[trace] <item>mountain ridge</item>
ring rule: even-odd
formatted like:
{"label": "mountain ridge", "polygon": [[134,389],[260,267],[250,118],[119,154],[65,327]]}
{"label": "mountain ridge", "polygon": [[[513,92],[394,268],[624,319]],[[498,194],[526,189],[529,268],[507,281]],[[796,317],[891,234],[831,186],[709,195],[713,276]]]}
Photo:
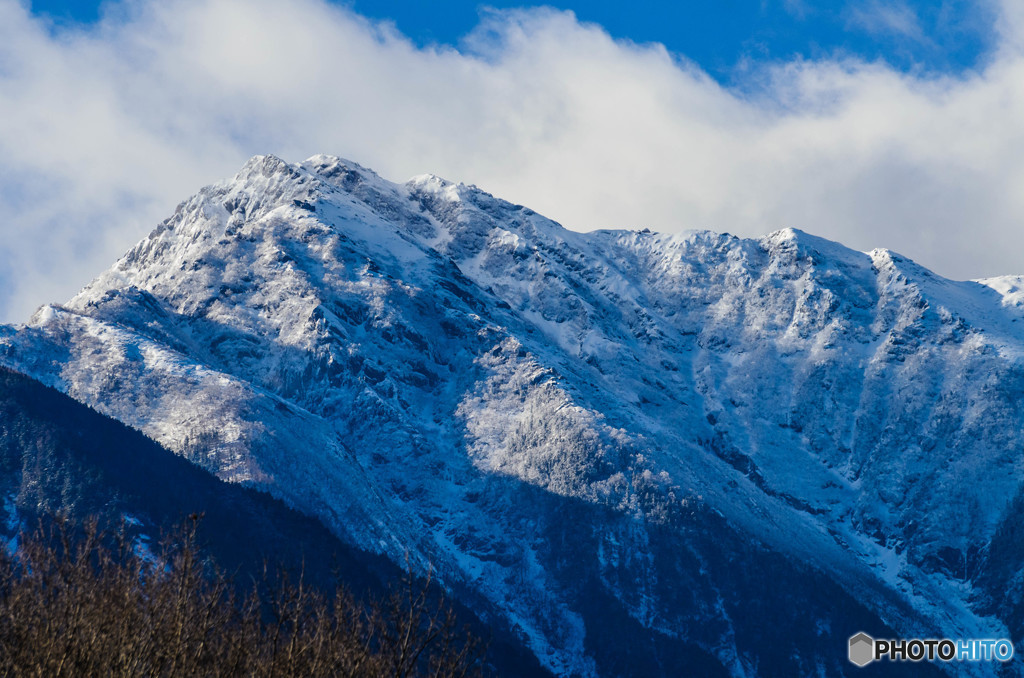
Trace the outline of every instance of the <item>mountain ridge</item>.
{"label": "mountain ridge", "polygon": [[[981,635],[1007,633],[1002,622],[972,600],[989,593],[971,588],[988,571],[984,553],[1024,480],[1018,453],[1024,441],[1015,384],[1024,384],[1018,278],[950,282],[885,249],[862,253],[790,228],[750,241],[700,230],[672,236],[634,231],[569,232],[527,208],[501,201],[479,189],[425,175],[394,185],[355,163],[320,155],[295,166],[271,156],[256,156],[233,179],[202,190],[63,307],[43,307],[26,327],[0,330],[0,359],[133,426],[223,478],[261,487],[321,520],[344,540],[395,559],[407,551],[418,564],[436,563],[451,588],[482,595],[505,611],[545,666],[566,676],[608,672],[586,640],[601,628],[582,604],[564,560],[572,561],[644,628],[697,644],[735,676],[757,671],[759,650],[736,645],[738,622],[710,603],[730,586],[727,575],[702,581],[698,564],[685,577],[700,594],[682,606],[677,589],[662,582],[681,565],[664,559],[669,543],[695,555],[709,548],[704,520],[740,553],[766,548],[799,572],[802,561],[898,629]],[[579,543],[542,510],[510,508],[527,495],[541,507],[563,506],[595,534]],[[778,673],[823,662],[840,671],[848,629],[795,665],[779,658]],[[686,629],[713,619],[723,634],[715,640]],[[561,535],[567,554],[552,546],[540,524]]]}

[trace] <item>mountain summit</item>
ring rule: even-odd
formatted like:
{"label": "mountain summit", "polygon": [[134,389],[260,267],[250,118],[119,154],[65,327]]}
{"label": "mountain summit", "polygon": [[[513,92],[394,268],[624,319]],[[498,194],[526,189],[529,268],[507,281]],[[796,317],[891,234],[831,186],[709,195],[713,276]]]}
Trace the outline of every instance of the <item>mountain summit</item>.
{"label": "mountain summit", "polygon": [[264,490],[319,521],[351,545],[427,569],[476,614],[508,624],[546,668],[559,675],[841,675],[858,670],[846,660],[847,639],[862,630],[874,637],[1024,638],[1021,569],[1024,553],[1016,534],[1024,477],[1024,278],[949,281],[886,249],[865,253],[789,228],[753,241],[704,231],[670,235],[631,231],[572,232],[526,208],[427,174],[397,185],[350,161],[318,155],[298,165],[259,155],[232,179],[203,189],[64,306],[43,306],[26,326],[0,328],[0,361],[136,428],[220,478]]}

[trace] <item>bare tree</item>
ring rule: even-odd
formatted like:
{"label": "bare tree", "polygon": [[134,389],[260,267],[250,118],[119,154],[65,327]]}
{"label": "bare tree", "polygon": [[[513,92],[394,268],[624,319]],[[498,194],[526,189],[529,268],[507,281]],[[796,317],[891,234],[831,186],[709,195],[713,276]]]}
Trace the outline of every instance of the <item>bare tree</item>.
{"label": "bare tree", "polygon": [[427,676],[446,678],[483,675],[484,647],[471,633],[458,627],[454,614],[430,576],[420,581],[408,572],[385,599],[361,604],[341,585],[330,595],[307,583],[302,573],[293,581],[283,572],[254,587],[246,597],[238,598],[235,584],[196,548],[196,527],[201,516],[192,515],[178,532],[165,539],[158,556],[144,554],[123,529],[115,534],[101,531],[94,520],[78,531],[59,517],[31,533],[19,534],[16,550],[0,548],[0,675],[5,676],[339,676]]}

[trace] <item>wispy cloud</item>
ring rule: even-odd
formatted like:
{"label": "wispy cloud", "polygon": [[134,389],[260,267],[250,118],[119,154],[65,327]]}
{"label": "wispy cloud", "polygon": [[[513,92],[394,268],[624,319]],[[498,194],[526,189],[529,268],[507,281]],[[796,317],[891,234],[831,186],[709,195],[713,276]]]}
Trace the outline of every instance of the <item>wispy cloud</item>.
{"label": "wispy cloud", "polygon": [[48,30],[12,0],[0,0],[0,280],[16,282],[0,290],[0,315],[23,321],[38,303],[66,299],[199,187],[234,172],[251,154],[272,152],[294,161],[322,151],[347,156],[398,180],[427,171],[472,183],[582,230],[640,225],[668,231],[705,227],[749,236],[792,225],[864,249],[891,246],[948,275],[963,277],[1024,271],[1018,252],[1024,250],[1024,128],[1024,60],[1011,10],[1006,11],[999,51],[981,74],[919,80],[880,65],[848,61],[803,61],[750,71],[764,87],[727,91],[692,65],[655,46],[616,42],[594,25],[581,25],[571,14],[545,10],[490,13],[462,53],[448,48],[418,48],[386,26],[376,25],[323,0],[179,0],[126,2],[94,28]]}
{"label": "wispy cloud", "polygon": [[848,27],[862,30],[872,34],[885,34],[912,40],[916,42],[928,42],[916,10],[907,3],[899,0],[855,0],[847,6],[845,14]]}
{"label": "wispy cloud", "polygon": [[802,20],[812,13],[812,9],[806,0],[782,0],[783,9],[789,14],[798,20]]}

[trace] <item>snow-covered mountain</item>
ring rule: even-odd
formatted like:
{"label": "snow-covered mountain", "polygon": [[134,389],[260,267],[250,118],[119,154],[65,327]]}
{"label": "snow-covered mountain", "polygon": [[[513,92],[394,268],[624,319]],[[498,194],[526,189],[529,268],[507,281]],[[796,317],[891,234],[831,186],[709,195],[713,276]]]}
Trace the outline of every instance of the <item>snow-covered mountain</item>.
{"label": "snow-covered mountain", "polygon": [[42,307],[25,327],[0,327],[0,361],[136,428],[222,478],[265,490],[324,523],[336,536],[357,547],[436,570],[442,582],[480,615],[503,619],[547,668],[560,675],[836,675],[856,670],[846,660],[846,638],[863,629],[875,636],[1024,637],[1024,554],[1016,526],[1024,501],[1024,278],[949,281],[886,249],[864,253],[791,229],[751,241],[703,231],[672,236],[632,231],[571,232],[528,209],[430,175],[396,185],[346,160],[318,155],[297,166],[269,156],[253,158],[234,179],[204,189],[67,304]]}

